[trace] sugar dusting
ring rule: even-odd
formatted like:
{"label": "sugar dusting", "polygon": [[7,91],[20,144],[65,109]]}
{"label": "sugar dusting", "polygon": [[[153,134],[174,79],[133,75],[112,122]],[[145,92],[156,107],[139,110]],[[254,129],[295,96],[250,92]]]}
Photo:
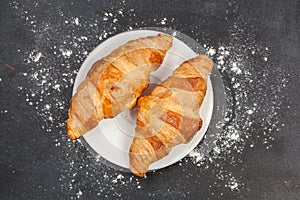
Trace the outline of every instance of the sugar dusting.
{"label": "sugar dusting", "polygon": [[[97,195],[103,198],[122,198],[122,190],[138,190],[143,188],[147,179],[139,179],[132,175],[112,169],[103,163],[99,157],[94,158],[80,141],[71,141],[66,135],[64,129],[70,94],[66,95],[66,91],[70,92],[74,82],[78,69],[88,54],[98,43],[115,34],[127,30],[131,30],[135,27],[156,25],[173,27],[174,18],[161,17],[155,18],[150,21],[139,21],[131,20],[125,28],[121,26],[120,21],[127,19],[137,19],[134,8],[126,8],[125,0],[118,6],[108,9],[99,16],[87,20],[78,16],[70,16],[59,9],[58,20],[54,22],[50,20],[44,21],[36,18],[38,5],[32,6],[21,5],[17,2],[13,1],[11,5],[31,32],[35,35],[36,46],[25,52],[19,52],[23,57],[28,71],[19,73],[20,78],[26,79],[32,87],[18,86],[19,90],[23,93],[26,102],[35,109],[44,122],[41,128],[50,134],[53,139],[53,145],[57,147],[59,151],[63,152],[58,159],[62,163],[60,181],[62,190],[68,193],[71,199],[78,199],[88,195],[89,188],[93,188]],[[233,192],[239,192],[243,187],[242,177],[238,176],[232,171],[225,167],[225,163],[235,166],[242,162],[240,156],[246,147],[255,148],[255,144],[262,143],[266,149],[271,148],[275,133],[284,125],[279,123],[278,114],[281,103],[281,95],[287,84],[287,76],[284,71],[273,71],[269,56],[273,50],[268,47],[256,44],[254,33],[245,29],[243,24],[236,22],[229,31],[232,36],[230,43],[213,45],[205,41],[199,41],[207,50],[207,54],[213,58],[217,67],[222,74],[226,88],[227,102],[227,109],[223,133],[214,141],[215,146],[208,155],[202,153],[201,146],[206,146],[206,139],[184,159],[180,161],[176,167],[184,169],[188,163],[202,170],[213,168],[216,182],[208,187],[212,190],[219,187],[224,187]],[[269,84],[270,79],[274,82],[267,93],[260,89]],[[256,126],[263,127],[264,133],[254,132]],[[264,66],[258,73],[255,69],[255,65]],[[242,41],[244,34],[248,34],[248,41]],[[50,40],[54,36],[63,39]],[[152,176],[161,176],[156,171]],[[86,33],[78,36],[77,32]],[[223,195],[212,192],[212,195]],[[151,197],[156,193],[149,193]],[[177,36],[175,31],[172,36]]]}

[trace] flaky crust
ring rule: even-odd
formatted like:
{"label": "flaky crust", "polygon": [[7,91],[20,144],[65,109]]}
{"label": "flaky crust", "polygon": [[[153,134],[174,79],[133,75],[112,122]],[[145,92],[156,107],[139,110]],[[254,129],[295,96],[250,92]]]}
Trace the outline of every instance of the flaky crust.
{"label": "flaky crust", "polygon": [[188,143],[202,126],[202,121],[199,115],[199,110],[206,93],[207,86],[206,81],[209,74],[213,67],[213,61],[203,54],[198,56],[183,63],[178,67],[170,77],[161,84],[153,89],[149,95],[139,98],[137,105],[138,107],[138,114],[137,119],[136,134],[131,145],[129,155],[131,171],[136,175],[142,177],[148,170],[150,164],[166,156],[174,146],[183,143]]}
{"label": "flaky crust", "polygon": [[172,37],[165,34],[160,34],[156,36],[151,36],[130,41],[110,53],[109,55],[94,63],[92,67],[89,71],[85,79],[79,86],[76,93],[72,98],[70,102],[70,108],[68,112],[69,117],[67,121],[66,129],[68,134],[71,139],[76,139],[88,131],[94,128],[104,118],[111,118],[128,108],[132,108],[136,104],[136,100],[149,85],[149,74],[157,69],[163,61],[167,51],[172,47]]}

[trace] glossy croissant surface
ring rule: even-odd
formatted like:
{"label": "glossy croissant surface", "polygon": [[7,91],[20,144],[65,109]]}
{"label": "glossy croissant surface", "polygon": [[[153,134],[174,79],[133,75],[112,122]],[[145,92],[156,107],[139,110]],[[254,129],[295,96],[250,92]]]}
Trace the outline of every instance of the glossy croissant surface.
{"label": "glossy croissant surface", "polygon": [[136,100],[149,85],[149,76],[151,72],[157,70],[161,63],[162,63],[167,51],[172,47],[172,37],[165,34],[159,34],[156,36],[151,36],[130,41],[111,52],[109,55],[94,63],[83,82],[79,86],[76,94],[71,98],[66,128],[68,136],[72,139],[76,139],[88,131],[96,127],[103,118],[112,118],[121,112],[128,108],[132,108],[136,104]]}
{"label": "glossy croissant surface", "polygon": [[206,80],[213,67],[213,61],[203,54],[198,56],[183,63],[176,69],[170,77],[161,84],[157,86],[151,91],[149,95],[140,97],[137,104],[138,108],[137,125],[135,130],[136,134],[131,145],[129,154],[130,170],[136,175],[142,177],[148,170],[150,164],[166,156],[174,146],[183,143],[188,143],[202,126],[202,121],[199,115],[199,110],[205,95],[207,87]]}

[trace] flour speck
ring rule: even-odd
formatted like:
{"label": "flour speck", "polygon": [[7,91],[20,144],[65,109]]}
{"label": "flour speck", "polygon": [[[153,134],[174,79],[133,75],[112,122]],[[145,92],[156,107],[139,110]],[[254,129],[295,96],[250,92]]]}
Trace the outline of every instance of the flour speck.
{"label": "flour speck", "polygon": [[[42,53],[40,52],[33,51],[29,54],[29,58],[31,61],[35,62],[38,62],[42,56]],[[31,62],[29,60],[27,61]]]}
{"label": "flour speck", "polygon": [[73,52],[71,51],[73,50],[64,49],[60,48],[62,49],[59,49],[64,57],[67,58],[71,56]]}
{"label": "flour speck", "polygon": [[163,25],[165,25],[167,21],[167,18],[163,18],[160,23]]}
{"label": "flour speck", "polygon": [[77,25],[78,27],[79,23],[79,20],[77,16],[75,19],[74,17],[73,23]]}

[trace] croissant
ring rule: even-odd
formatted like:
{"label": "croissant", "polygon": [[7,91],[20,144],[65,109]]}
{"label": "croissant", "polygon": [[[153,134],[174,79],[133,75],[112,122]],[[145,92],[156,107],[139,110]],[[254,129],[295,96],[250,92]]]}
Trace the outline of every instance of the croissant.
{"label": "croissant", "polygon": [[149,165],[167,155],[174,146],[183,143],[188,143],[202,126],[202,121],[199,115],[199,110],[205,95],[207,87],[206,80],[213,67],[213,61],[203,54],[198,56],[183,63],[176,69],[170,77],[161,84],[157,86],[146,96],[140,97],[137,104],[138,108],[137,125],[135,130],[136,134],[132,142],[129,153],[130,169],[135,175],[142,177],[148,170]]}
{"label": "croissant", "polygon": [[94,63],[88,73],[85,79],[79,86],[76,93],[72,98],[70,102],[70,108],[68,112],[69,117],[66,123],[66,128],[68,136],[72,139],[76,139],[88,131],[96,127],[102,118],[112,118],[121,112],[128,108],[132,108],[136,104],[136,100],[149,85],[149,76],[151,72],[157,70],[161,63],[162,63],[167,51],[172,47],[172,37],[165,34],[159,34],[156,36],[151,36],[130,41],[113,51],[107,56]]}

